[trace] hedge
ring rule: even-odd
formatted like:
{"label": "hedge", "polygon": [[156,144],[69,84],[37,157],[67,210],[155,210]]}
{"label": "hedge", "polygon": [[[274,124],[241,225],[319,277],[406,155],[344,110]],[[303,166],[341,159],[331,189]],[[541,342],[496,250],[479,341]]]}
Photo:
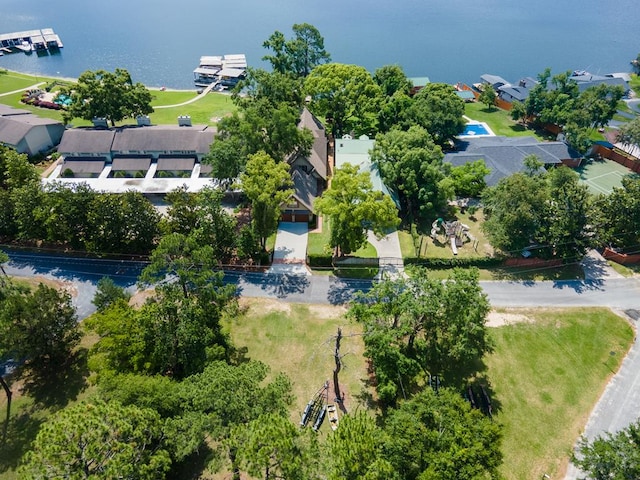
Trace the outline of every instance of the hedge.
{"label": "hedge", "polygon": [[403,259],[405,265],[418,265],[430,269],[448,269],[457,267],[466,268],[470,267],[485,268],[494,268],[502,265],[505,258],[497,257],[465,258],[428,258],[406,257]]}

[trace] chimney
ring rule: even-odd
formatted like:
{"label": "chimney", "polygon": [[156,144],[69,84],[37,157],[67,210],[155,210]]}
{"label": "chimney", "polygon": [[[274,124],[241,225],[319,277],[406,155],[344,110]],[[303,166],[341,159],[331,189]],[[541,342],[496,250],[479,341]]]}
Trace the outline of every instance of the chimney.
{"label": "chimney", "polygon": [[137,125],[140,126],[150,126],[151,124],[149,116],[138,116],[137,118],[136,116]]}
{"label": "chimney", "polygon": [[107,118],[95,117],[92,120],[94,127],[101,128],[108,128],[108,123],[106,119]]}

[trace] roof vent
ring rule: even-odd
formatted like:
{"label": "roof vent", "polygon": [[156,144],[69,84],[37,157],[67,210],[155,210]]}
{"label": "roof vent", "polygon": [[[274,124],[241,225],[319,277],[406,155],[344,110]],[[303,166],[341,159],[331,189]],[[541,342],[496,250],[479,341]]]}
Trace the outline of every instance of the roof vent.
{"label": "roof vent", "polygon": [[94,127],[101,128],[108,128],[107,118],[95,117],[92,120]]}
{"label": "roof vent", "polygon": [[191,119],[191,117],[187,115],[182,116],[182,115],[178,117],[178,125],[181,126],[192,126]]}
{"label": "roof vent", "polygon": [[136,116],[137,125],[140,126],[150,126],[151,124],[150,117],[148,116],[138,116],[137,118]]}

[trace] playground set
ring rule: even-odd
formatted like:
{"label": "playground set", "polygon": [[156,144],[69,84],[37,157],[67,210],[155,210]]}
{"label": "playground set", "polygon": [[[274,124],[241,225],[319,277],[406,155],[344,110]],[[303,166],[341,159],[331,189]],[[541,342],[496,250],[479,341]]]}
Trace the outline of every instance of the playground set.
{"label": "playground set", "polygon": [[458,221],[445,221],[441,218],[437,218],[432,224],[432,227],[430,235],[433,240],[437,239],[439,233],[443,234],[445,238],[445,242],[450,244],[453,255],[458,255],[458,249],[464,245],[465,239],[471,242],[474,250],[477,250],[478,241],[470,232],[469,226]]}

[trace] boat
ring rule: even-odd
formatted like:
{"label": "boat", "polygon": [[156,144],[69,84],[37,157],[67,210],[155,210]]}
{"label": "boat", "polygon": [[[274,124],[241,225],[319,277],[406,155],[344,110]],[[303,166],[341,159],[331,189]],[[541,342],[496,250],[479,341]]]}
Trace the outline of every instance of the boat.
{"label": "boat", "polygon": [[337,408],[335,404],[329,404],[327,407],[327,412],[330,424],[331,429],[335,431],[337,429],[339,421],[338,416]]}

